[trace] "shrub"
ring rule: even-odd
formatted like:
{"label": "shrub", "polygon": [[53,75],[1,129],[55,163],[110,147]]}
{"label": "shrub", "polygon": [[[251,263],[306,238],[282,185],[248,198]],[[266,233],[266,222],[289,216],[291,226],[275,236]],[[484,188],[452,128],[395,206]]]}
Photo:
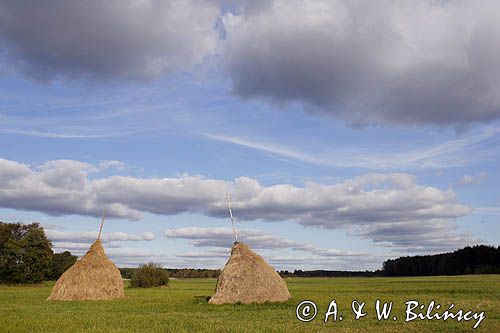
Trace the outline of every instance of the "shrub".
{"label": "shrub", "polygon": [[140,266],[134,273],[131,279],[131,287],[137,288],[138,287],[147,288],[167,285],[169,279],[168,272],[159,265],[151,262],[147,264]]}

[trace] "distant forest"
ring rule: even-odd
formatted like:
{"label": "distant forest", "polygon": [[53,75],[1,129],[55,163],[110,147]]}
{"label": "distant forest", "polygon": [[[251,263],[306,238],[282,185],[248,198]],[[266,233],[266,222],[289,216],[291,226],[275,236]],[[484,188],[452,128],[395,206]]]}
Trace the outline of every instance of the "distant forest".
{"label": "distant forest", "polygon": [[362,277],[385,276],[420,276],[443,275],[484,274],[500,274],[500,246],[496,248],[492,246],[482,245],[478,245],[471,247],[466,247],[453,252],[432,255],[410,256],[402,257],[395,259],[390,259],[384,262],[382,270],[370,271],[338,271],[320,270],[308,271],[296,270],[292,272],[286,271],[279,271],[280,275],[287,277]]}
{"label": "distant forest", "polygon": [[[500,274],[500,247],[496,248],[492,246],[480,245],[470,247],[466,247],[455,252],[432,255],[416,256],[408,256],[395,259],[390,259],[384,262],[382,270],[367,271],[310,270],[312,271],[295,270],[293,271],[282,270],[278,272],[282,277],[364,277],[387,276],[416,276],[439,275],[485,274]],[[221,270],[205,269],[174,269],[166,268],[170,276],[174,278],[217,278]],[[123,278],[130,278],[136,269],[134,268],[120,268]]]}
{"label": "distant forest", "polygon": [[[171,278],[217,278],[220,273],[219,269],[213,270],[215,269],[192,269],[188,268],[180,269],[165,268]],[[128,279],[132,278],[137,268],[119,268],[120,271],[123,278]]]}
{"label": "distant forest", "polygon": [[278,272],[282,277],[344,277],[366,277],[383,276],[382,271],[379,270],[375,271],[349,271],[327,270],[310,270],[312,271],[294,270],[293,272],[286,270],[282,270]]}
{"label": "distant forest", "polygon": [[417,276],[440,275],[484,274],[496,274],[500,273],[500,246],[496,248],[492,246],[480,245],[463,248],[451,253],[446,253],[433,255],[401,257],[393,260],[389,259],[383,263],[383,275],[388,276]]}

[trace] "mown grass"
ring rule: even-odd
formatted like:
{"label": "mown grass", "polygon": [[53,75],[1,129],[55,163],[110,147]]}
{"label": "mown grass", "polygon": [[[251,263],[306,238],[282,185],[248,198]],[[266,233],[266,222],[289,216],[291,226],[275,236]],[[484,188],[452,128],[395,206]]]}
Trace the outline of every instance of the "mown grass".
{"label": "mown grass", "polygon": [[[53,281],[37,286],[0,286],[0,332],[316,332],[320,331],[351,332],[470,332],[475,322],[439,321],[420,320],[404,323],[405,301],[413,299],[425,303],[434,300],[447,309],[450,303],[455,303],[456,307],[466,310],[485,311],[486,317],[476,331],[483,332],[500,332],[500,275],[485,275],[479,276],[393,278],[300,278],[286,279],[293,299],[283,304],[242,305],[242,304],[217,306],[209,305],[206,297],[213,293],[216,281],[212,279],[190,279],[170,280],[170,288],[135,289],[126,288],[126,299],[100,302],[49,302],[45,300],[50,293]],[[296,304],[305,299],[314,301],[318,307],[318,315],[313,321],[305,323],[297,320],[295,314]],[[395,302],[390,321],[377,321],[374,308],[375,299]],[[328,305],[332,299],[336,299],[343,321],[323,323],[323,319]],[[352,300],[365,301],[366,317],[356,321],[350,307]],[[399,319],[392,321],[394,315]]]}

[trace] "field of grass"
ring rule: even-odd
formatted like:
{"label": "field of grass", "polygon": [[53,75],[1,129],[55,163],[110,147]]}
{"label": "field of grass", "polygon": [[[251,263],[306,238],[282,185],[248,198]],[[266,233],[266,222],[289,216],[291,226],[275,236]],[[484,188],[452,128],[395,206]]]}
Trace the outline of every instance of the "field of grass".
{"label": "field of grass", "polygon": [[[475,331],[484,332],[500,332],[500,275],[484,275],[479,276],[392,278],[295,278],[286,280],[293,299],[284,304],[238,305],[209,306],[206,296],[213,294],[216,280],[212,279],[187,279],[171,280],[170,288],[137,289],[126,288],[126,299],[100,302],[91,301],[81,302],[49,302],[45,300],[50,293],[53,281],[37,286],[0,286],[0,332],[320,332],[471,332],[475,321],[416,320],[405,324],[405,301],[414,299],[427,305],[432,299],[443,306],[441,311],[448,309],[450,303],[455,303],[455,309],[484,311],[486,317]],[[295,315],[296,306],[303,300],[312,300],[318,305],[318,315],[311,322],[300,322]],[[390,320],[377,321],[374,304],[376,299],[386,302],[394,301]],[[323,323],[324,315],[332,298],[337,302],[342,321]],[[350,305],[353,300],[365,301],[366,316],[356,321]]]}

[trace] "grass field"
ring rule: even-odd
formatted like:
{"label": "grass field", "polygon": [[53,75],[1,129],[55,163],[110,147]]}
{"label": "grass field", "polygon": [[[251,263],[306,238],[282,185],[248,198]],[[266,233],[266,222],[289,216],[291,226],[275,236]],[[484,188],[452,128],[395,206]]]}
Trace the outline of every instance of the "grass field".
{"label": "grass field", "polygon": [[[189,279],[171,280],[170,288],[138,289],[126,288],[126,299],[100,302],[45,302],[54,282],[49,282],[39,286],[0,286],[0,332],[213,332],[315,332],[319,331],[354,332],[471,332],[475,321],[456,321],[416,320],[405,324],[405,300],[416,300],[426,304],[433,299],[447,310],[450,303],[455,303],[455,308],[485,312],[486,317],[475,331],[484,332],[500,332],[500,275],[485,275],[479,276],[392,278],[295,278],[286,280],[293,299],[285,304],[237,305],[214,306],[207,304],[206,296],[213,294],[216,280],[210,279]],[[318,315],[312,322],[300,322],[295,315],[295,310],[298,303],[305,299],[314,301],[318,308]],[[374,303],[377,298],[384,302],[394,301],[390,320],[380,321],[376,320]],[[336,299],[343,321],[323,323],[323,319],[329,303],[332,299]],[[350,307],[353,300],[366,301],[365,310],[368,315],[356,321]],[[397,321],[392,320],[392,316],[397,316]]]}

